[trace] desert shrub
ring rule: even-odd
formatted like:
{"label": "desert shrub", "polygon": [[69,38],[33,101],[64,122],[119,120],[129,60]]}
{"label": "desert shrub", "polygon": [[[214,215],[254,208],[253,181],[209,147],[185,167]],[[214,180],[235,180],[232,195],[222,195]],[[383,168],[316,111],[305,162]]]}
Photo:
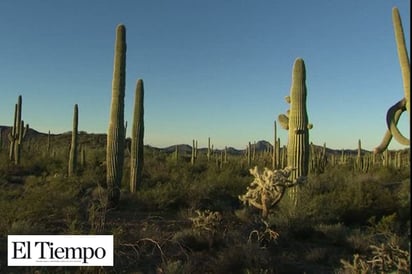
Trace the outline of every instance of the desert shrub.
{"label": "desert shrub", "polygon": [[341,244],[346,242],[347,240],[348,235],[350,231],[349,227],[348,227],[341,223],[329,224],[325,224],[321,223],[314,226],[314,230],[322,233],[327,241],[330,243],[335,244]]}
{"label": "desert shrub", "polygon": [[188,201],[190,201],[190,206],[193,208],[208,209],[216,211],[228,210],[238,208],[240,204],[237,196],[243,192],[249,179],[248,177],[242,177],[232,173],[233,170],[230,169],[213,172],[213,168],[205,173],[203,178],[196,178],[189,184],[188,193]]}
{"label": "desert shrub", "polygon": [[410,223],[411,209],[411,193],[410,178],[407,178],[402,180],[395,190],[395,197],[397,205],[397,215],[400,221],[404,223],[409,221]]}
{"label": "desert shrub", "polygon": [[17,220],[12,222],[7,232],[7,234],[11,235],[15,235],[36,234],[42,234],[48,231],[44,224],[38,223],[33,223],[32,221],[24,220]]}
{"label": "desert shrub", "polygon": [[365,253],[368,249],[370,245],[372,243],[370,235],[363,230],[359,228],[353,228],[355,229],[351,229],[346,238],[347,245],[350,249],[352,253]]}
{"label": "desert shrub", "polygon": [[329,256],[328,252],[330,251],[327,248],[323,247],[312,247],[305,252],[304,256],[304,260],[309,263],[317,263],[326,262]]}
{"label": "desert shrub", "polygon": [[[169,166],[164,163],[156,163],[159,169],[153,170],[149,167],[151,173],[143,180],[143,184],[136,196],[144,207],[150,208],[155,210],[166,209],[196,208],[200,209],[221,210],[231,208],[236,208],[240,205],[237,197],[244,189],[249,178],[240,176],[233,171],[230,167],[218,171],[214,165],[208,165],[197,164],[193,166],[184,163],[180,164],[174,164]],[[197,171],[196,166],[200,166]]]}
{"label": "desert shrub", "polygon": [[222,219],[222,215],[218,212],[214,212],[207,210],[203,211],[199,210],[194,210],[195,216],[188,217],[191,223],[191,228],[184,229],[174,234],[172,239],[177,242],[178,242],[184,247],[191,251],[196,251],[209,250],[213,248],[217,249],[223,245],[224,245]]}
{"label": "desert shrub", "polygon": [[164,273],[174,274],[189,273],[188,271],[188,267],[186,264],[186,263],[181,260],[165,260],[167,261],[163,262],[162,263],[159,268],[158,267],[159,272]]}
{"label": "desert shrub", "polygon": [[213,245],[214,240],[213,239],[210,234],[205,231],[201,231],[190,229],[183,229],[183,230],[176,232],[173,237],[172,240],[179,242],[182,246],[192,252],[195,251],[200,251],[209,250]]}
{"label": "desert shrub", "polygon": [[243,243],[239,243],[236,245],[220,250],[215,259],[211,262],[212,268],[211,273],[276,273],[277,266],[275,262],[267,249],[263,249],[258,246],[254,244]]}
{"label": "desert shrub", "polygon": [[10,228],[13,222],[15,222],[15,213],[18,209],[18,205],[14,202],[11,202],[17,200],[23,191],[23,186],[20,184],[10,184],[6,179],[2,178],[0,180],[0,214],[1,218],[0,225],[0,235],[7,235],[7,232]]}
{"label": "desert shrub", "polygon": [[[282,200],[276,213],[279,218],[285,218],[297,215],[305,221],[310,221],[314,223],[330,223],[343,222],[346,224],[366,224],[366,220],[372,216],[381,216],[386,214],[390,214],[399,210],[399,193],[393,188],[387,186],[387,181],[384,181],[379,175],[371,174],[345,174],[333,169],[322,174],[315,176],[309,176],[306,184],[299,187],[298,198],[298,204],[295,211],[288,203],[287,199]],[[404,198],[404,204],[406,204],[407,198]]]}
{"label": "desert shrub", "polygon": [[39,233],[39,229],[43,233],[61,233],[69,231],[73,233],[81,233],[85,220],[83,216],[87,207],[83,204],[84,200],[83,193],[86,188],[90,186],[94,182],[86,182],[77,177],[67,178],[60,176],[37,177],[32,175],[23,177],[23,184],[18,187],[12,184],[7,183],[0,195],[5,199],[0,199],[0,210],[2,217],[1,233],[6,234],[11,232],[22,231],[29,233],[28,229],[32,228],[32,233]]}
{"label": "desert shrub", "polygon": [[[409,273],[410,269],[409,238],[409,234],[401,232],[399,224],[396,214],[393,214],[381,217],[379,220],[375,217],[371,217],[368,221],[368,225],[362,234],[362,238],[355,241],[353,237],[348,238],[352,244],[359,244],[359,241],[363,241],[364,243],[361,249],[357,247],[357,252],[352,256],[352,260],[341,259],[342,269],[346,273],[394,273]],[[368,244],[366,249],[364,244]]]}
{"label": "desert shrub", "polygon": [[168,183],[159,184],[149,187],[142,187],[136,194],[136,198],[141,207],[150,210],[165,210],[176,209],[187,206],[188,202],[186,198],[185,186],[188,186],[185,183],[172,182]]}

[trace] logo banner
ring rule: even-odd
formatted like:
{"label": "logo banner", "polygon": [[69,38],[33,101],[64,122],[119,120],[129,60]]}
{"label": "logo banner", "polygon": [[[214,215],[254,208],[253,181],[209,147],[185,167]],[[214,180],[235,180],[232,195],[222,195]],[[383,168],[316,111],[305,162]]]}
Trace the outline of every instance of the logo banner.
{"label": "logo banner", "polygon": [[113,266],[113,260],[114,256],[113,249],[113,235],[8,235],[8,265],[11,266]]}

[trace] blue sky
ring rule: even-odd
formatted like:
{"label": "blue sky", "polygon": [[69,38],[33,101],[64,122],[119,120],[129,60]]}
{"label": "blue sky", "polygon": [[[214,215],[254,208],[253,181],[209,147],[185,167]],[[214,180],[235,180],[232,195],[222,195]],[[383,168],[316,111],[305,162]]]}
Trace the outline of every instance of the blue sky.
{"label": "blue sky", "polygon": [[[379,144],[386,128],[385,119],[387,109],[403,97],[403,86],[392,25],[391,10],[393,6],[399,7],[408,46],[410,43],[410,0],[404,0],[287,0],[178,0],[174,1],[144,0],[111,1],[107,0],[44,0],[40,1],[0,0],[0,95],[0,125],[11,125],[18,95],[23,95],[23,118],[32,128],[44,132],[60,133],[72,130],[73,104],[79,104],[79,130],[96,133],[107,133],[110,106],[115,30],[117,24],[124,23],[127,33],[127,57],[125,117],[129,124],[128,136],[130,132],[136,81],[140,78],[144,80],[145,92],[145,144],[162,147],[180,143],[191,144],[193,139],[198,140],[200,146],[207,146],[208,136],[216,149],[228,146],[244,149],[249,141],[273,140],[273,121],[289,108],[283,97],[289,94],[293,62],[298,57],[303,58],[306,64],[308,97],[307,102],[309,120],[314,126],[310,133],[310,142],[337,149],[357,147],[357,141],[361,139],[363,147],[370,150]],[[404,112],[399,125],[403,133],[409,136],[409,122]],[[283,145],[287,143],[287,132],[278,126],[278,134]],[[390,149],[404,148],[393,141]]]}

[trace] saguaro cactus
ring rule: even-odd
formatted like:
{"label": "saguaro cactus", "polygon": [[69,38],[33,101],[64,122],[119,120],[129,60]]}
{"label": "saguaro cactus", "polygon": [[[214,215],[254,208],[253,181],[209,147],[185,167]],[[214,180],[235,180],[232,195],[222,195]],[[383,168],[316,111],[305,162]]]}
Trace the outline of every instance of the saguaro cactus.
{"label": "saguaro cactus", "polygon": [[208,137],[208,144],[207,155],[207,159],[209,162],[212,153],[211,146],[210,137]]}
{"label": "saguaro cactus", "polygon": [[281,168],[280,167],[280,139],[278,139],[277,134],[277,125],[275,120],[274,122],[274,141],[272,153],[272,168],[273,170]]}
{"label": "saguaro cactus", "polygon": [[110,114],[107,142],[106,158],[107,172],[108,201],[110,206],[117,206],[120,196],[120,189],[123,172],[124,152],[125,135],[124,118],[124,108],[126,61],[126,33],[125,26],[120,24],[116,29],[116,36],[114,58],[114,64],[112,86],[112,94]]}
{"label": "saguaro cactus", "polygon": [[20,162],[21,149],[22,143],[28,131],[29,125],[24,126],[24,122],[21,118],[22,114],[21,115],[22,109],[22,97],[23,96],[19,95],[17,104],[15,106],[14,125],[8,135],[10,143],[10,148],[9,159],[15,163],[15,164],[19,164]]}
{"label": "saguaro cactus", "polygon": [[[305,80],[306,80],[306,74],[304,60],[298,57],[294,62],[290,95],[285,98],[286,102],[290,104],[290,108],[287,115],[283,114],[279,115],[278,120],[282,128],[288,130],[287,159],[287,165],[293,169],[291,172],[291,179],[292,181],[302,176],[307,176],[308,172],[310,147],[309,142],[309,130],[313,125],[308,123],[308,118],[306,106],[306,102],[307,92]],[[296,204],[297,189],[293,186],[291,193]]]}
{"label": "saguaro cactus", "polygon": [[409,145],[410,143],[409,139],[403,136],[400,132],[396,125],[397,125],[401,115],[404,111],[407,111],[410,119],[410,65],[407,52],[401,20],[398,9],[395,6],[392,10],[392,16],[393,24],[398,55],[401,68],[402,77],[403,81],[404,93],[404,97],[394,105],[388,110],[386,119],[387,127],[388,128],[380,145],[375,148],[375,153],[380,153],[386,150],[393,136],[400,144]]}
{"label": "saguaro cactus", "polygon": [[68,175],[69,177],[75,175],[77,168],[77,152],[78,140],[77,142],[78,136],[78,106],[76,103],[74,106],[73,121],[73,125],[71,143],[69,156],[68,171]]}
{"label": "saguaro cactus", "polygon": [[293,180],[298,178],[301,176],[306,176],[308,172],[309,156],[310,149],[309,140],[309,130],[313,125],[308,123],[308,118],[306,106],[306,102],[307,92],[305,80],[306,78],[305,65],[303,59],[299,58],[296,59],[293,67],[292,84],[290,92],[290,96],[285,97],[286,102],[290,104],[290,110],[288,110],[288,115],[283,114],[279,115],[278,120],[281,126],[288,131],[287,157],[288,165],[289,166],[295,169],[291,174],[291,179]]}
{"label": "saguaro cactus", "polygon": [[196,160],[196,146],[194,138],[192,142],[191,158],[191,165],[194,165]]}
{"label": "saguaro cactus", "polygon": [[83,144],[80,148],[80,164],[83,169],[85,168],[87,164],[86,161],[86,146],[84,145]]}
{"label": "saguaro cactus", "polygon": [[144,91],[143,80],[139,79],[137,83],[135,94],[134,110],[132,130],[131,150],[130,175],[130,192],[135,193],[138,185],[141,185],[142,177],[142,172],[144,160],[143,156],[144,148],[144,105],[143,106]]}

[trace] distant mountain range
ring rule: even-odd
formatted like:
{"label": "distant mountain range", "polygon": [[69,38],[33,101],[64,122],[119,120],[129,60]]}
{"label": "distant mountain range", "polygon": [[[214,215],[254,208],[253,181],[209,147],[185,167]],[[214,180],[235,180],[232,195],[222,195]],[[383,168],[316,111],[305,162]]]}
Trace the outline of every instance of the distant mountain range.
{"label": "distant mountain range", "polygon": [[[82,131],[79,134],[79,141],[87,144],[93,147],[104,146],[106,142],[106,134],[100,133],[89,133]],[[162,148],[145,145],[147,147],[167,153],[171,153],[175,151],[177,146],[180,153],[184,153],[191,154],[192,146],[185,144],[177,144]],[[56,142],[61,143],[66,145],[70,143],[71,133],[70,131],[59,134],[51,134],[55,143]],[[252,146],[256,146],[256,152],[262,152],[271,150],[273,146],[269,141],[261,140],[251,144]],[[26,138],[31,139],[43,139],[42,142],[46,139],[49,133],[43,133],[31,128],[30,127]],[[0,126],[2,143],[0,142],[1,147],[8,147],[8,134],[10,131],[10,126]],[[228,154],[233,155],[241,155],[246,153],[246,149],[238,149],[231,147],[227,147]],[[337,150],[326,148],[327,154],[338,154],[343,153],[341,149]],[[352,155],[357,154],[357,149],[344,149],[345,154],[349,154]],[[202,153],[207,151],[207,147],[205,148],[198,148],[198,151]],[[214,152],[220,152],[224,149],[214,149]],[[315,145],[316,148],[320,149],[324,146]],[[130,137],[125,141],[130,143]],[[409,147],[402,150],[408,151]],[[366,150],[362,150],[365,152],[370,152]]]}

